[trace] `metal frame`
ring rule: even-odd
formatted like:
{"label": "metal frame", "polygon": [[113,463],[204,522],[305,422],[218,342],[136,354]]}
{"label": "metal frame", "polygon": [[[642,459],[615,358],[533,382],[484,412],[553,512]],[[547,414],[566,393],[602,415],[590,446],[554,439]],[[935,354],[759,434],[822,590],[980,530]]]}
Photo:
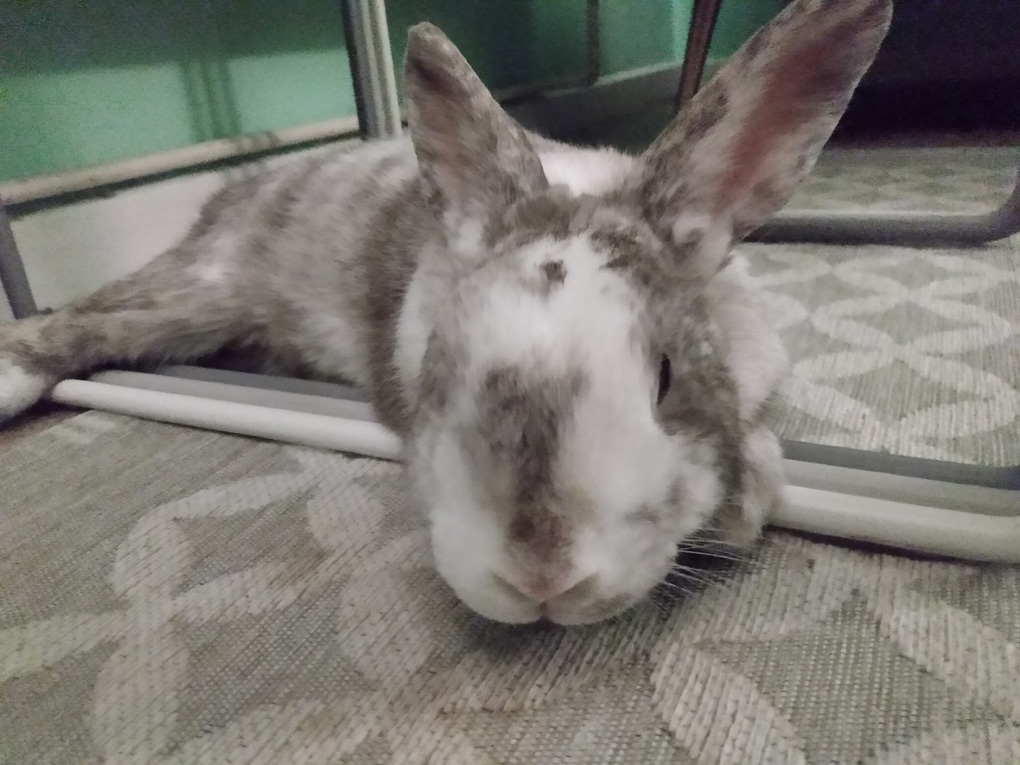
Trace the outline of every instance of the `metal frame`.
{"label": "metal frame", "polygon": [[393,62],[388,37],[388,28],[383,0],[341,0],[341,10],[352,74],[357,112],[363,136],[367,138],[380,138],[395,137],[401,134],[402,128]]}
{"label": "metal frame", "polygon": [[675,101],[675,111],[679,111],[688,102],[692,99],[698,90],[703,79],[713,33],[720,14],[722,0],[695,0],[693,6],[689,24],[682,69]]}
{"label": "metal frame", "polygon": [[846,245],[876,244],[921,247],[974,247],[1010,237],[1020,232],[1020,171],[1011,194],[999,209],[983,214],[867,214],[835,216],[827,212],[786,212],[778,215],[749,237],[751,241],[774,243],[826,243]]}
{"label": "metal frame", "polygon": [[2,286],[13,315],[15,319],[27,318],[37,312],[37,308],[11,226],[11,221],[1,201],[0,204],[0,286]]}

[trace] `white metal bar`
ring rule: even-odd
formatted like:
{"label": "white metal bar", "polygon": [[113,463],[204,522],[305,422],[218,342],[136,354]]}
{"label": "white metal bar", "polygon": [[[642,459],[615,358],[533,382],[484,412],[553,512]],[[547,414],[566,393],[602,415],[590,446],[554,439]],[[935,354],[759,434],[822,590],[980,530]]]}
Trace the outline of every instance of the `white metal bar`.
{"label": "white metal bar", "polygon": [[936,555],[993,563],[1020,563],[1020,517],[985,515],[796,486],[787,486],[787,501],[769,521],[772,525],[835,537],[879,544]]}
{"label": "white metal bar", "polygon": [[994,515],[1004,517],[1020,516],[1020,492],[1005,486],[993,486],[956,483],[936,478],[904,475],[843,465],[839,466],[806,461],[786,453],[786,477],[789,483],[800,487],[821,490],[860,497],[863,502],[869,498],[984,515]]}
{"label": "white metal bar", "polygon": [[209,399],[196,396],[133,388],[87,380],[68,380],[58,384],[49,395],[52,401],[68,405],[94,409],[159,421],[351,453],[390,460],[399,460],[402,445],[398,437],[378,423],[227,401]]}
{"label": "white metal bar", "polygon": [[[899,499],[854,494],[849,488],[865,480],[854,470],[787,461],[787,471],[792,480],[785,505],[769,520],[772,525],[836,537],[882,544],[898,548],[978,561],[1020,563],[1020,499],[1015,492],[998,489],[967,490],[967,501],[955,501],[950,490],[935,507],[929,500],[941,489],[939,482],[910,479],[925,485],[912,496],[905,495],[902,482],[890,484],[889,494]],[[57,384],[50,397],[61,403],[161,421],[393,460],[401,459],[400,438],[376,422],[236,402],[93,381],[71,380]],[[201,392],[202,380],[189,382],[192,392]]]}

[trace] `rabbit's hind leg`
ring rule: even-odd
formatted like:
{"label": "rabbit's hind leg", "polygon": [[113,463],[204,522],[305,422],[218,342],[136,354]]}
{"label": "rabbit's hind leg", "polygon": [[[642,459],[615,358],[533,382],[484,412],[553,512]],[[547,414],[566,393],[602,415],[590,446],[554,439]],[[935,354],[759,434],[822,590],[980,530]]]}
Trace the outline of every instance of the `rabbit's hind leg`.
{"label": "rabbit's hind leg", "polygon": [[196,257],[191,246],[183,245],[161,255],[140,270],[54,312],[0,325],[0,423],[32,405],[60,380],[119,363],[185,361],[209,354],[252,333],[245,300],[230,274],[217,267],[211,257]]}

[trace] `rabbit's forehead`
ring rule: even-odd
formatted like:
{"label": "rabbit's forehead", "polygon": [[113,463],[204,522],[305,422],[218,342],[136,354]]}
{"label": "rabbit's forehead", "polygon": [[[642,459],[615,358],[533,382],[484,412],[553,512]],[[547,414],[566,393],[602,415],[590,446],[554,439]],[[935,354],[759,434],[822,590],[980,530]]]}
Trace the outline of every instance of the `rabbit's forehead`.
{"label": "rabbit's forehead", "polygon": [[[553,295],[563,286],[573,291],[579,288],[603,289],[607,278],[640,293],[645,306],[662,299],[677,276],[673,254],[645,221],[640,210],[621,192],[605,196],[574,193],[561,185],[544,193],[520,200],[489,220],[484,231],[485,244],[494,257],[491,263],[495,268],[515,272],[527,284],[545,294]],[[573,263],[568,264],[557,252],[567,253]],[[601,272],[601,278],[596,278],[595,270]],[[590,299],[598,300],[597,291]]]}
{"label": "rabbit's forehead", "polygon": [[647,332],[648,299],[632,276],[632,269],[618,266],[613,251],[590,233],[562,238],[547,235],[517,247],[514,252],[494,259],[471,286],[461,323],[467,336],[472,366],[482,373],[491,368],[510,365],[541,369],[559,374],[579,365],[586,368],[608,360],[640,368],[647,363],[646,344],[641,335]]}

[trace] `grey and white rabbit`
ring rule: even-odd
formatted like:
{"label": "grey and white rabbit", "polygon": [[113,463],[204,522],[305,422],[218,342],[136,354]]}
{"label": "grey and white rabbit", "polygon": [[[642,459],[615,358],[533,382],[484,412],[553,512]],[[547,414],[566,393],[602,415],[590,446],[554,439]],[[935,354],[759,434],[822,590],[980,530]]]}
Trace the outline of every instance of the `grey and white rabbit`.
{"label": "grey and white rabbit", "polygon": [[429,23],[411,29],[404,68],[410,137],[296,162],[222,190],[208,204],[185,240],[135,273],[59,310],[0,327],[0,419],[28,407],[59,380],[117,363],[192,359],[228,346],[258,347],[277,368],[352,382],[370,391],[378,418],[404,438],[408,471],[428,513],[436,568],[464,603],[485,617],[503,622],[589,623],[619,614],[646,596],[670,571],[678,545],[707,528],[738,544],[753,541],[783,490],[780,444],[763,417],[788,364],[778,336],[763,319],[761,300],[732,246],[785,204],[820,152],[888,31],[890,0],[797,0],[754,36],[641,156],[563,145],[524,131],[501,109],[453,45]]}

